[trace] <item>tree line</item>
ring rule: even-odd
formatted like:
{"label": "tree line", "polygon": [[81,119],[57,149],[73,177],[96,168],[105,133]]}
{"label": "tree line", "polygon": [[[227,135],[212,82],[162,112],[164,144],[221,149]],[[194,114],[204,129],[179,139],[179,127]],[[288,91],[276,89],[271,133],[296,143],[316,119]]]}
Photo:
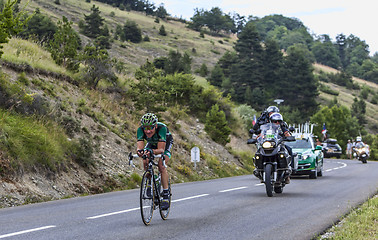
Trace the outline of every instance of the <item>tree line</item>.
{"label": "tree line", "polygon": [[300,48],[291,47],[288,55],[284,56],[279,47],[277,42],[273,40],[269,40],[262,44],[262,40],[254,23],[250,21],[238,35],[238,39],[235,44],[233,52],[226,52],[219,60],[217,64],[212,71],[208,79],[211,84],[220,88],[234,100],[239,103],[245,103],[251,106],[255,106],[257,110],[261,110],[275,99],[280,98],[285,99],[285,105],[291,106],[291,111],[301,109],[303,114],[302,119],[309,118],[317,109],[316,97],[318,96],[317,86],[317,82],[312,73],[312,67],[311,63],[302,52]]}
{"label": "tree line", "polygon": [[235,13],[224,14],[219,7],[214,7],[210,10],[196,9],[194,14],[187,26],[192,29],[201,32],[206,31],[210,34],[214,34],[218,35],[222,33],[226,35],[232,33],[239,33],[250,23],[254,23],[259,34],[262,42],[267,42],[274,39],[278,44],[279,48],[287,52],[291,46],[302,49],[308,59],[312,62],[317,62],[346,72],[354,76],[378,83],[378,53],[375,53],[373,57],[370,57],[369,47],[367,43],[356,36],[352,34],[348,36],[340,33],[333,42],[329,35],[324,34],[316,36],[311,35],[306,27],[299,19],[285,17],[281,15],[271,15],[260,18],[252,16],[245,17]]}
{"label": "tree line", "polygon": [[98,0],[101,2],[106,3],[115,7],[119,8],[120,10],[124,10],[128,11],[132,10],[146,13],[146,15],[152,15],[164,19],[168,16],[168,12],[167,11],[164,7],[164,5],[159,5],[161,6],[156,7],[154,3],[147,0]]}

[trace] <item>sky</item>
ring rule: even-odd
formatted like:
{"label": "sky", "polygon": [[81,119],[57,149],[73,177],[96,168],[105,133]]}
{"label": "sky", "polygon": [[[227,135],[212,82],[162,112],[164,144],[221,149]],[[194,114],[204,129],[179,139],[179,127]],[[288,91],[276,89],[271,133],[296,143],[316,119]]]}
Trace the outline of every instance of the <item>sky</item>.
{"label": "sky", "polygon": [[336,36],[341,33],[347,36],[353,34],[366,42],[369,46],[369,50],[371,56],[378,51],[378,16],[375,2],[370,0],[317,0],[313,1],[299,0],[155,0],[155,6],[159,6],[162,2],[169,14],[189,20],[194,14],[194,9],[197,8],[207,10],[211,10],[212,7],[219,7],[225,13],[236,13],[247,17],[250,15],[261,18],[268,15],[277,14],[281,14],[286,17],[294,17],[298,19],[308,28],[310,33],[318,35],[325,34],[329,35],[334,42]]}

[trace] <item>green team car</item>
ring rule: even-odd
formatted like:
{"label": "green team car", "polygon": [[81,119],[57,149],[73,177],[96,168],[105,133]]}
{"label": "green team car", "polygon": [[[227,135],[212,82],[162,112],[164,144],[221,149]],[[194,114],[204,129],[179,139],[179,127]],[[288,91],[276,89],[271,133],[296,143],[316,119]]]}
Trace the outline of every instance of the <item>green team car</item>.
{"label": "green team car", "polygon": [[323,157],[322,146],[318,146],[316,145],[312,136],[308,135],[309,136],[296,136],[296,142],[285,142],[285,144],[291,147],[294,155],[297,154],[294,158],[294,167],[292,175],[309,175],[309,178],[315,179],[319,176],[322,176],[323,172]]}

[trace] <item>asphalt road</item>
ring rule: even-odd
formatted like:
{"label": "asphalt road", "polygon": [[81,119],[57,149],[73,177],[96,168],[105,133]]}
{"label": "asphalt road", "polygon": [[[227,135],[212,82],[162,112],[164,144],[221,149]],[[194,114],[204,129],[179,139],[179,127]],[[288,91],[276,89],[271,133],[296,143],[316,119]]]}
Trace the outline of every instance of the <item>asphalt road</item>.
{"label": "asphalt road", "polygon": [[370,161],[366,164],[353,160],[326,159],[323,177],[311,180],[306,177],[293,177],[291,183],[285,187],[282,194],[275,194],[272,198],[267,197],[264,186],[252,175],[227,178],[199,182],[176,184],[172,185],[173,200],[171,212],[169,217],[165,222],[161,219],[158,211],[155,212],[150,226],[145,226],[141,220],[139,208],[139,189],[122,191],[85,197],[75,198],[10,208],[0,209],[0,239],[142,239],[305,239],[311,239],[333,224],[342,216],[377,192],[378,186],[378,162]]}

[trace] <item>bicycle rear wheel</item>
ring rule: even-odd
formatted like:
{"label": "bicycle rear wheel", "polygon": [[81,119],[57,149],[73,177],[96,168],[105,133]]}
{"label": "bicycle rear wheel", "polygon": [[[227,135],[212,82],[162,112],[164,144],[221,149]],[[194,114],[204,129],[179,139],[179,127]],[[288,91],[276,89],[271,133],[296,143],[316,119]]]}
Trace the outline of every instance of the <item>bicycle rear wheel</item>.
{"label": "bicycle rear wheel", "polygon": [[160,215],[163,220],[166,220],[168,217],[170,211],[171,201],[171,196],[172,196],[171,192],[171,188],[170,179],[168,183],[169,197],[169,205],[168,209],[165,209],[163,210],[160,205],[159,207]]}
{"label": "bicycle rear wheel", "polygon": [[151,176],[150,179],[146,176],[148,175],[152,176],[146,171],[143,175],[141,184],[140,193],[140,205],[141,215],[143,222],[145,225],[149,225],[151,221],[153,215],[154,207],[154,186],[151,181]]}

